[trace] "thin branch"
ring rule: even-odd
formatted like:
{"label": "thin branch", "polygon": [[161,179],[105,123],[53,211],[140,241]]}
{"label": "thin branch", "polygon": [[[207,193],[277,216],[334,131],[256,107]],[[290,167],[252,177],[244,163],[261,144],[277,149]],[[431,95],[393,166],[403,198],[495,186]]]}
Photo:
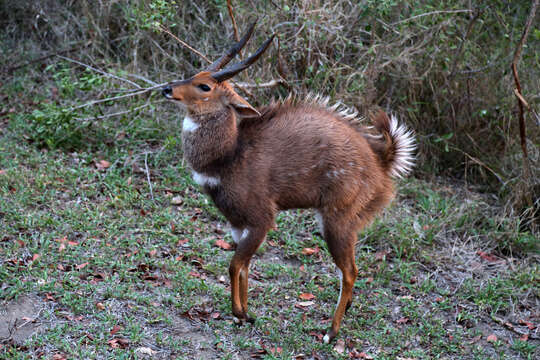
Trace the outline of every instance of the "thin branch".
{"label": "thin branch", "polygon": [[234,34],[236,42],[238,42],[240,39],[237,26],[234,15],[231,0],[227,0],[227,4],[229,15],[231,18],[233,26]]}
{"label": "thin branch", "polygon": [[411,21],[415,19],[427,16],[446,13],[462,13],[473,12],[473,10],[469,9],[462,9],[460,10],[442,10],[429,12],[422,14],[417,15],[400,21],[390,24],[391,25],[395,25]]}
{"label": "thin branch", "polygon": [[183,41],[173,34],[166,28],[164,26],[160,24],[159,27],[160,30],[170,35],[171,36],[181,44],[196,54],[207,62],[212,63],[207,57],[200,52]]}
{"label": "thin branch", "polygon": [[[234,33],[234,35],[236,42],[240,41],[240,39],[236,22],[233,11],[232,2],[232,0],[227,0],[227,4],[228,12],[232,22]],[[242,60],[242,54],[240,49],[238,52],[238,54]]]}
{"label": "thin branch", "polygon": [[129,110],[122,111],[114,113],[98,116],[91,117],[85,118],[75,118],[75,120],[82,121],[99,120],[111,117],[116,116],[127,114],[149,106],[153,104],[149,103],[148,103],[143,105],[142,105]]}
{"label": "thin branch", "polygon": [[291,87],[284,80],[280,79],[272,79],[270,81],[258,84],[256,83],[240,82],[233,84],[235,85],[244,88],[269,88],[279,86],[281,85],[286,87],[287,88]]}
{"label": "thin branch", "polygon": [[71,108],[70,111],[71,111],[96,104],[120,99],[134,96],[142,94],[162,87],[168,84],[169,83],[162,83],[148,88],[144,88],[131,93],[117,96],[104,99],[90,101],[90,102],[77,106]]}
{"label": "thin branch", "polygon": [[[516,87],[515,92],[518,101],[519,115],[520,141],[523,154],[523,172],[525,184],[530,185],[531,172],[528,158],[527,145],[526,131],[524,115],[524,105],[521,99],[524,99],[522,94],[521,87],[517,70],[517,66],[521,57],[521,52],[529,33],[531,26],[536,14],[536,8],[537,10],[539,0],[534,0],[531,7],[522,36],[516,48],[511,67]],[[526,198],[529,206],[532,207],[532,198],[529,190],[527,191]]]}
{"label": "thin branch", "polygon": [[134,74],[129,74],[127,75],[141,80],[153,86],[158,84],[157,83],[144,77],[140,75]]}
{"label": "thin branch", "polygon": [[483,162],[476,158],[470,155],[464,151],[458,148],[454,147],[452,147],[452,149],[462,153],[472,161],[478,165],[485,168],[486,169],[490,172],[504,185],[504,181],[502,179],[499,174],[498,174],[487,165]]}
{"label": "thin branch", "polygon": [[527,101],[526,101],[518,90],[517,87],[515,90],[514,88],[514,93],[520,102],[529,110],[531,110],[530,106]]}
{"label": "thin branch", "polygon": [[104,71],[93,67],[89,65],[73,59],[59,55],[56,56],[58,57],[65,60],[82,66],[91,70],[99,73],[108,77],[118,80],[126,82],[134,86],[138,89],[142,89],[142,87],[134,82],[128,79],[122,78],[118,76]]}

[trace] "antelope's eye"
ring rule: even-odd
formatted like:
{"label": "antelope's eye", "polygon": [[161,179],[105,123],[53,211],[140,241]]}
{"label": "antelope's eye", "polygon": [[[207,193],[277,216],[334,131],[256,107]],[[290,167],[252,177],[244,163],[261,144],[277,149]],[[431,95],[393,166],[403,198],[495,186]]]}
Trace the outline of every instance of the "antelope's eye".
{"label": "antelope's eye", "polygon": [[208,85],[204,84],[200,84],[196,86],[203,91],[207,92],[211,90],[211,89]]}

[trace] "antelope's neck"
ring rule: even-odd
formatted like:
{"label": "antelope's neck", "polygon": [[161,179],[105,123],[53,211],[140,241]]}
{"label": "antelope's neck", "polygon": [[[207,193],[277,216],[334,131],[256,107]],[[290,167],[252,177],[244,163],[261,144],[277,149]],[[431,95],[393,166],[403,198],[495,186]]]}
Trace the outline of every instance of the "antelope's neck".
{"label": "antelope's neck", "polygon": [[226,109],[219,112],[204,114],[189,114],[184,118],[182,134],[184,157],[188,162],[192,169],[198,173],[208,176],[215,176],[220,174],[223,167],[231,162],[236,150],[238,137],[235,114],[232,110]]}

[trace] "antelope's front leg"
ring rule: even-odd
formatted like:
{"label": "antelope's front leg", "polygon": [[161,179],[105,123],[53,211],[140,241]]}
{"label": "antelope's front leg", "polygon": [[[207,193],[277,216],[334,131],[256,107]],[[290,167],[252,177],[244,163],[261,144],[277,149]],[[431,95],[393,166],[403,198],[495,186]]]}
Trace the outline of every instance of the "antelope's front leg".
{"label": "antelope's front leg", "polygon": [[236,251],[231,260],[229,271],[231,282],[231,291],[232,311],[234,315],[240,322],[245,321],[253,322],[254,320],[247,315],[248,284],[249,266],[251,258],[265,238],[269,227],[248,227],[244,234],[237,245]]}

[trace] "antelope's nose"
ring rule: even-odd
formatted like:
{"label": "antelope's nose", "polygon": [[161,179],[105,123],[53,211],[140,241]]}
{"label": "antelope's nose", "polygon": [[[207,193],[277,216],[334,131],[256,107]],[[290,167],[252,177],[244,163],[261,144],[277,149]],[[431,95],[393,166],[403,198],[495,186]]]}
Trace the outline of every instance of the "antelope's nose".
{"label": "antelope's nose", "polygon": [[167,86],[162,89],[162,95],[167,98],[169,99],[172,98],[172,88],[169,86]]}

